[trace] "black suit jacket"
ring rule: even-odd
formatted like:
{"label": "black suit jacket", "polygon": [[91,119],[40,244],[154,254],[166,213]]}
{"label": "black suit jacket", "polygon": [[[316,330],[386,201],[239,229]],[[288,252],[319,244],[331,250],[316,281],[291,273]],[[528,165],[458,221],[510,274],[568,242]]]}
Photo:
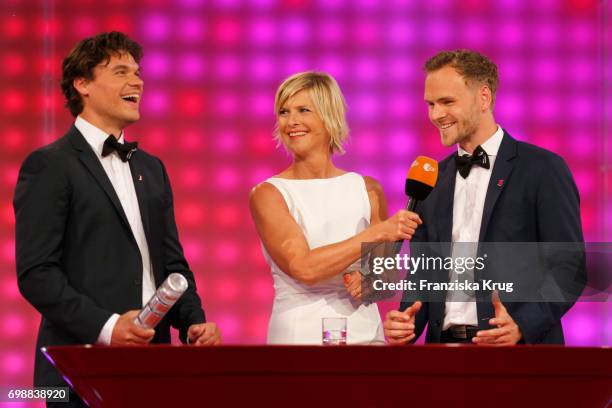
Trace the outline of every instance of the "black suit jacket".
{"label": "black suit jacket", "polygon": [[[533,145],[517,141],[505,131],[495,162],[486,195],[480,231],[480,242],[583,242],[579,203],[579,193],[568,167],[562,158],[551,152]],[[419,204],[418,211],[423,221],[413,238],[413,242],[441,242],[448,243],[452,241],[453,206],[456,175],[457,171],[453,154],[439,163],[439,178],[436,186],[428,198]],[[527,302],[506,304],[508,311],[520,328],[525,343],[540,343],[563,344],[564,340],[560,317],[573,305],[572,301],[558,302]],[[426,342],[440,342],[445,306],[443,301],[425,302],[416,317],[416,332],[418,338],[427,324]],[[495,315],[491,302],[487,299],[479,299],[477,306],[479,329],[489,329],[488,318]],[[579,261],[577,276],[571,278],[579,282],[587,280],[583,260]],[[399,310],[405,310],[412,302],[402,302]],[[580,292],[585,285],[578,282],[579,288],[573,292]]]}
{"label": "black suit jacket", "polygon": [[[39,350],[43,346],[95,343],[102,328],[111,315],[142,307],[142,262],[140,252],[118,197],[99,160],[81,133],[73,126],[61,139],[32,153],[23,163],[19,175],[14,198],[16,221],[16,258],[18,283],[21,293],[42,315],[37,342],[34,382],[36,386],[56,386],[64,383],[61,377]],[[205,322],[205,316],[196,289],[194,277],[184,257],[174,220],[173,197],[168,177],[162,161],[138,149],[131,157],[130,166],[149,250],[156,287],[170,274],[176,272],[183,274],[189,282],[188,290],[156,328],[155,342],[170,342],[170,325],[180,330],[180,337],[185,342],[186,332],[191,324]]]}

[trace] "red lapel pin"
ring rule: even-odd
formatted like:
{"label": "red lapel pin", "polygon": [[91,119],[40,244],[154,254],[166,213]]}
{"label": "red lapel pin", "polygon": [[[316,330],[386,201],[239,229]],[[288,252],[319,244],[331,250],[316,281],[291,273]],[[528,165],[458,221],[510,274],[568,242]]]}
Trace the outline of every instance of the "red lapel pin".
{"label": "red lapel pin", "polygon": [[499,187],[502,187],[504,183],[504,180],[503,179],[499,179],[497,183],[498,188]]}

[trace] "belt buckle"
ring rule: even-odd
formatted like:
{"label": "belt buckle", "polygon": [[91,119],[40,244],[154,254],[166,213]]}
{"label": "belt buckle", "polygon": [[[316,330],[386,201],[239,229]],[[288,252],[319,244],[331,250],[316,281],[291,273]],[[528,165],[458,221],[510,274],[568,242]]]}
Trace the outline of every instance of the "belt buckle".
{"label": "belt buckle", "polygon": [[453,336],[454,337],[460,339],[466,339],[468,338],[467,333],[467,326],[465,325],[455,325],[457,326],[452,326],[450,329]]}

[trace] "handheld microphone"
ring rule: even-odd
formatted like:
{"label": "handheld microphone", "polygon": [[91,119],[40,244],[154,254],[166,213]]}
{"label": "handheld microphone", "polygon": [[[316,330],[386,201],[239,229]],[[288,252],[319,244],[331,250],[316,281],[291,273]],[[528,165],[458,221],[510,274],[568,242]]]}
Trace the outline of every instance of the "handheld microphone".
{"label": "handheld microphone", "polygon": [[163,318],[168,311],[184,293],[188,287],[188,283],[185,277],[179,273],[172,273],[167,278],[160,286],[155,293],[139,313],[135,321],[144,328],[154,328]]}
{"label": "handheld microphone", "polygon": [[415,211],[418,202],[426,199],[436,185],[438,174],[438,164],[435,160],[425,156],[418,156],[414,161],[409,169],[405,183],[405,193],[409,199],[406,209],[409,211]]}
{"label": "handheld microphone", "polygon": [[[406,210],[414,212],[416,211],[417,204],[427,198],[435,186],[438,178],[438,161],[425,156],[418,156],[413,162],[408,172],[405,184],[405,192],[409,200],[406,207]],[[402,247],[404,240],[395,241],[394,250],[393,254],[398,254]]]}

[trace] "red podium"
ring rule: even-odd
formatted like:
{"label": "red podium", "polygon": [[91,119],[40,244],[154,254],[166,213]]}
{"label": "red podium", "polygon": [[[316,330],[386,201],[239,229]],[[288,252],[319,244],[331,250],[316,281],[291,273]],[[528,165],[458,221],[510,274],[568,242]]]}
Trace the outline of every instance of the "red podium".
{"label": "red podium", "polygon": [[521,346],[509,348],[482,348],[474,346],[433,345],[419,346],[357,346],[335,347],[287,346],[224,346],[220,347],[152,346],[141,347],[48,347],[47,355],[75,388],[79,395],[93,407],[185,407],[197,406],[218,407],[244,406],[289,407],[298,406],[379,407],[393,406],[400,407],[481,407],[605,407],[612,399],[612,351],[608,348],[582,348],[547,346]]}

